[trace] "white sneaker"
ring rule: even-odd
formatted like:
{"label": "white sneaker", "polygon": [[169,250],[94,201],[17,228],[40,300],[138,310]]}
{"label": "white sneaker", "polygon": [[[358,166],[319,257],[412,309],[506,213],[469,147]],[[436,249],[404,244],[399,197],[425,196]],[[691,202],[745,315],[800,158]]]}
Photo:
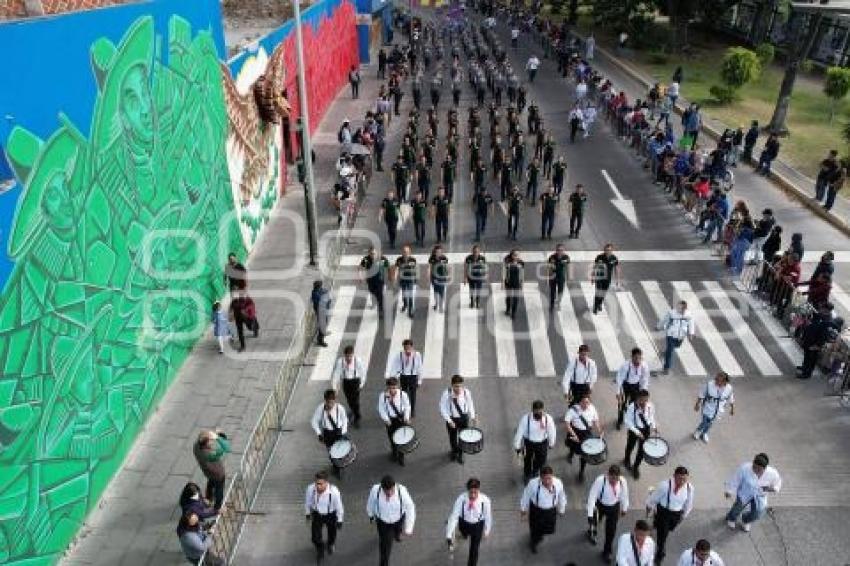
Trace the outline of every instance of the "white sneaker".
{"label": "white sneaker", "polygon": [[701,439],[702,439],[703,442],[707,444],[709,443],[709,438],[708,434],[703,434]]}
{"label": "white sneaker", "polygon": [[735,530],[737,525],[735,521],[727,521],[727,527],[731,530]]}
{"label": "white sneaker", "polygon": [[700,435],[699,431],[695,431],[692,436],[696,440],[700,440]]}
{"label": "white sneaker", "polygon": [[748,532],[752,531],[751,530],[751,524],[749,523],[742,523],[742,527],[743,531]]}

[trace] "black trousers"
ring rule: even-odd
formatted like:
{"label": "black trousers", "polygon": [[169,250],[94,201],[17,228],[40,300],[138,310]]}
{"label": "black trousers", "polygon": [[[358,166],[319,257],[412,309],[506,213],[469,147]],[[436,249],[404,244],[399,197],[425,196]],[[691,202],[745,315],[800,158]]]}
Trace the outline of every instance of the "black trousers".
{"label": "black trousers", "polygon": [[674,512],[659,504],[656,508],[656,514],[654,520],[654,526],[656,529],[656,562],[659,563],[666,556],[666,541],[670,532],[674,531],[682,519],[682,511]]}
{"label": "black trousers", "polygon": [[337,516],[336,512],[323,515],[315,511],[311,512],[311,539],[319,555],[324,555],[323,527],[327,529],[327,545],[330,546],[335,544],[337,532]]}
{"label": "black trousers", "polygon": [[548,442],[545,440],[541,442],[533,442],[524,438],[524,447],[523,468],[524,476],[526,479],[539,475],[540,469],[546,464],[548,453]]}
{"label": "black trousers", "polygon": [[554,277],[549,280],[550,304],[550,310],[554,310],[556,304],[560,305],[561,298],[564,292],[566,280]]}
{"label": "black trousers", "polygon": [[425,233],[425,220],[414,220],[415,239],[420,245],[424,245]]}
{"label": "black trousers", "polygon": [[508,234],[510,238],[516,239],[517,229],[518,231],[519,215],[517,214],[508,214]]}
{"label": "black trousers", "polygon": [[448,224],[448,217],[443,217],[438,214],[435,218],[435,224],[436,238],[437,242],[442,242],[447,240]]}
{"label": "black trousers", "polygon": [[643,447],[644,441],[649,435],[649,429],[640,431],[644,434],[644,439],[641,439],[640,437],[630,430],[628,434],[625,452],[625,459],[627,463],[631,461],[631,454],[637,446],[637,452],[632,469],[637,470],[642,462],[644,457]]}
{"label": "black trousers", "polygon": [[550,509],[541,509],[532,503],[529,507],[529,524],[531,540],[531,544],[535,546],[540,543],[545,535],[554,534],[557,517],[557,510],[554,506]]}
{"label": "black trousers", "polygon": [[418,375],[406,375],[402,374],[400,377],[400,386],[402,391],[404,391],[408,395],[411,407],[411,417],[415,417],[416,399],[416,394],[418,387]]}
{"label": "black trousers", "polygon": [[342,385],[343,391],[347,402],[352,413],[355,421],[359,421],[361,418],[360,405],[360,391],[361,379],[357,378],[358,379],[342,379]]}
{"label": "black trousers", "polygon": [[469,281],[470,299],[470,308],[475,307],[480,307],[480,300],[483,286],[483,282],[478,279],[472,279]]}
{"label": "black trousers", "polygon": [[604,505],[597,500],[596,507],[596,515],[589,519],[591,523],[591,530],[595,533],[600,520],[605,520],[605,529],[603,549],[603,553],[608,554],[612,552],[613,541],[615,536],[620,515],[620,504],[608,505]]}
{"label": "black trousers", "polygon": [[807,378],[811,377],[817,365],[817,361],[820,354],[820,349],[812,349],[808,347],[804,347],[804,353],[801,373],[802,377]]}
{"label": "black trousers", "polygon": [[458,434],[460,430],[468,427],[468,418],[466,417],[456,418],[452,417],[452,420],[455,426],[453,428],[446,422],[446,429],[448,434],[451,452],[455,455],[460,455],[461,451],[458,444]]}
{"label": "black trousers", "polygon": [[566,443],[569,450],[568,458],[572,458],[575,454],[579,455],[580,463],[579,473],[583,475],[587,465],[587,461],[581,448],[582,443],[587,439],[591,437],[591,431],[574,429],[578,437],[577,441],[567,438]]}
{"label": "black trousers", "polygon": [[458,523],[458,530],[463,538],[469,538],[470,542],[467,566],[477,566],[481,541],[483,537],[484,527],[484,522],[480,521],[476,523],[470,523],[460,519]]}
{"label": "black trousers", "polygon": [[555,190],[555,194],[560,196],[563,190],[564,178],[563,176],[559,177],[553,177],[553,186]]}
{"label": "black trousers", "polygon": [[506,313],[513,318],[514,318],[519,305],[520,297],[523,289],[517,288],[505,288],[506,298]]}
{"label": "black trousers", "polygon": [[247,321],[244,317],[240,316],[235,316],[234,321],[237,331],[237,335],[239,342],[241,351],[245,349],[245,339],[244,332]]}
{"label": "black trousers", "polygon": [[395,247],[395,243],[397,231],[397,220],[387,220],[386,223],[389,241],[391,249]]}
{"label": "black trousers", "polygon": [[570,234],[578,236],[580,230],[582,226],[583,220],[583,214],[579,213],[573,212],[570,217]]}
{"label": "black trousers", "polygon": [[376,520],[379,542],[379,566],[389,566],[389,560],[394,540],[401,540],[402,529],[404,518],[403,516],[401,520],[395,523],[387,523],[379,519]]}
{"label": "black trousers", "polygon": [[368,291],[373,296],[377,306],[379,314],[379,316],[383,314],[384,306],[384,280],[374,281],[370,278],[367,282]]}
{"label": "black trousers", "polygon": [[541,230],[541,236],[543,237],[550,238],[554,227],[555,219],[555,213],[542,213]]}
{"label": "black trousers", "polygon": [[208,500],[213,501],[213,507],[215,510],[219,510],[223,504],[225,487],[226,483],[226,478],[217,479],[207,478],[207,482],[205,492],[205,498]]}
{"label": "black trousers", "polygon": [[610,283],[606,281],[597,282],[595,288],[593,311],[594,314],[601,310],[604,303],[605,295],[607,292]]}
{"label": "black trousers", "polygon": [[354,81],[350,81],[352,96],[352,98],[359,98],[359,82]]}
{"label": "black trousers", "polygon": [[638,393],[640,388],[639,384],[632,384],[624,382],[622,387],[624,399],[618,408],[618,417],[617,424],[618,428],[623,425],[625,410],[630,402],[636,401]]}

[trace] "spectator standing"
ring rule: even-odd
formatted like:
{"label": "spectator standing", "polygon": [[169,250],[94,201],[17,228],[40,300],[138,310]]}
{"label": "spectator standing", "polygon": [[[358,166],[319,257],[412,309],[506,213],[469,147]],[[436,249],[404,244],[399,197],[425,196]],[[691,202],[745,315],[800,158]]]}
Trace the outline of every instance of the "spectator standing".
{"label": "spectator standing", "polygon": [[203,520],[211,518],[219,514],[216,510],[210,507],[208,503],[202,496],[200,487],[195,482],[188,482],[184,487],[180,495],[179,504],[184,515],[188,512],[195,513],[199,519]]}
{"label": "spectator standing", "polygon": [[[750,531],[752,523],[761,518],[767,510],[767,493],[778,493],[782,486],[782,480],[776,469],[769,465],[769,460],[767,454],[761,453],[755,456],[752,462],[741,465],[733,476],[727,483],[726,498],[736,498],[726,518],[728,527],[733,530],[737,527],[738,518],[741,517],[742,529],[746,532]],[[749,512],[743,511],[749,507]]]}
{"label": "spectator standing", "polygon": [[759,136],[759,122],[754,120],[747,132],[744,138],[744,146],[741,158],[744,162],[752,161],[752,153]]}
{"label": "spectator standing", "polygon": [[237,257],[234,253],[230,253],[224,269],[224,280],[228,283],[230,292],[247,287],[247,271],[244,265],[238,261]]}
{"label": "spectator standing", "polygon": [[778,156],[781,145],[776,134],[771,133],[765,143],[765,145],[760,155],[756,172],[768,176],[770,173],[772,163]]}
{"label": "spectator standing", "polygon": [[683,116],[683,126],[684,134],[691,139],[691,148],[693,151],[696,147],[697,140],[702,124],[702,119],[699,105],[693,103],[688,110]]}
{"label": "spectator standing", "polygon": [[213,330],[213,335],[217,340],[220,354],[224,353],[224,345],[227,339],[232,338],[227,315],[222,309],[221,303],[216,301],[213,306],[213,314],[212,318]]}
{"label": "spectator standing", "polygon": [[323,286],[322,280],[316,280],[313,284],[313,289],[311,295],[311,301],[316,318],[317,338],[317,346],[326,347],[325,336],[327,336],[332,302],[330,291]]}
{"label": "spectator standing", "polygon": [[591,33],[585,41],[585,58],[588,62],[592,62],[594,58],[595,44],[596,43],[594,35]]}
{"label": "spectator standing", "polygon": [[200,433],[193,447],[193,453],[200,468],[207,479],[207,483],[205,491],[205,498],[213,502],[213,509],[219,510],[223,503],[226,478],[226,472],[224,464],[224,457],[230,450],[230,443],[225,434],[219,430],[205,430]]}
{"label": "spectator standing", "polygon": [[830,311],[825,305],[821,305],[820,309],[814,316],[809,324],[804,328],[801,339],[801,343],[804,353],[802,365],[797,368],[798,372],[796,376],[799,379],[810,379],[817,364],[817,360],[824,345],[828,340],[832,324]]}
{"label": "spectator standing", "polygon": [[[201,558],[212,546],[211,532],[208,532],[196,513],[189,511],[182,515],[176,531],[185,557],[191,564],[199,564]],[[218,558],[208,554],[204,563],[213,566],[217,566],[224,563]]]}
{"label": "spectator standing", "polygon": [[533,83],[538,69],[540,65],[540,61],[536,55],[531,55],[526,64],[526,69],[528,73],[529,81],[531,83]]}
{"label": "spectator standing", "polygon": [[377,78],[382,80],[386,80],[387,55],[384,49],[380,49],[378,55],[378,67]]}
{"label": "spectator standing", "polygon": [[842,189],[846,179],[847,169],[843,166],[839,165],[838,170],[830,181],[827,188],[826,202],[824,204],[824,208],[826,211],[830,211],[834,205],[834,202],[838,192]]}
{"label": "spectator standing", "polygon": [[360,72],[356,65],[352,65],[348,75],[350,86],[351,86],[352,98],[355,99],[359,98],[359,87],[361,80]]}
{"label": "spectator standing", "polygon": [[815,198],[818,202],[822,202],[826,194],[826,189],[837,172],[839,168],[838,151],[833,149],[829,151],[828,156],[821,161],[815,184]]}

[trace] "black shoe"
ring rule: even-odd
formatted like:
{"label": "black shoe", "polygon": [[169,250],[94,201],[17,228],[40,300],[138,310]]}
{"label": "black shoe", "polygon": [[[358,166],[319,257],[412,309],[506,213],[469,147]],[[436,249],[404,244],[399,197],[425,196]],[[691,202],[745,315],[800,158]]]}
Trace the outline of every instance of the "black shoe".
{"label": "black shoe", "polygon": [[602,560],[607,564],[610,564],[612,560],[610,552],[603,552],[601,555]]}
{"label": "black shoe", "polygon": [[398,457],[398,464],[403,467],[405,466],[404,454],[399,454]]}
{"label": "black shoe", "polygon": [[462,465],[464,462],[464,457],[462,452],[459,452],[457,455],[457,462]]}
{"label": "black shoe", "polygon": [[622,423],[621,422],[617,422],[616,425],[616,430],[620,431],[622,427]]}
{"label": "black shoe", "polygon": [[407,309],[407,305],[405,304],[404,303],[401,307],[400,312],[405,312]]}
{"label": "black shoe", "polygon": [[[323,347],[328,347],[327,343],[323,341],[319,342],[318,341],[318,346]],[[241,352],[244,349],[240,349]]]}
{"label": "black shoe", "polygon": [[398,542],[402,542],[401,534],[396,534],[394,537],[395,541]]}
{"label": "black shoe", "polygon": [[538,553],[537,544],[533,543],[530,543],[530,550],[533,554],[537,554]]}
{"label": "black shoe", "polygon": [[587,538],[591,545],[597,545],[597,539],[593,531],[589,530],[587,532]]}
{"label": "black shoe", "polygon": [[328,555],[333,555],[335,550],[335,545],[331,544],[328,544],[327,547],[327,551]]}
{"label": "black shoe", "polygon": [[433,309],[435,311],[439,310],[438,309],[438,305],[436,304],[434,304]]}
{"label": "black shoe", "polygon": [[457,457],[457,453],[454,451],[450,451],[450,461],[456,461]]}
{"label": "black shoe", "polygon": [[572,464],[573,462],[573,454],[569,452],[566,458],[568,464]]}
{"label": "black shoe", "polygon": [[639,470],[637,466],[636,466],[632,468],[632,473],[635,480],[641,479],[640,478],[640,474]]}
{"label": "black shoe", "polygon": [[414,317],[414,312],[416,312],[412,309],[411,309],[408,314],[409,314],[409,318],[413,319]]}

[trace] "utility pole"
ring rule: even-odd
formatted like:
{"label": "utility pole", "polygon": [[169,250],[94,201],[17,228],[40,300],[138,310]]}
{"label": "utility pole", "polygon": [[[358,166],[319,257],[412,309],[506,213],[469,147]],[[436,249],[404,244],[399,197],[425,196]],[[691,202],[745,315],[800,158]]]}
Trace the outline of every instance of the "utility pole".
{"label": "utility pole", "polygon": [[318,253],[316,209],[311,137],[309,125],[309,110],[305,77],[306,71],[304,62],[302,33],[301,28],[300,0],[293,0],[293,6],[295,23],[297,62],[297,76],[300,114],[299,120],[301,129],[301,157],[305,172],[304,185],[305,211],[309,248],[309,264],[315,267]]}

